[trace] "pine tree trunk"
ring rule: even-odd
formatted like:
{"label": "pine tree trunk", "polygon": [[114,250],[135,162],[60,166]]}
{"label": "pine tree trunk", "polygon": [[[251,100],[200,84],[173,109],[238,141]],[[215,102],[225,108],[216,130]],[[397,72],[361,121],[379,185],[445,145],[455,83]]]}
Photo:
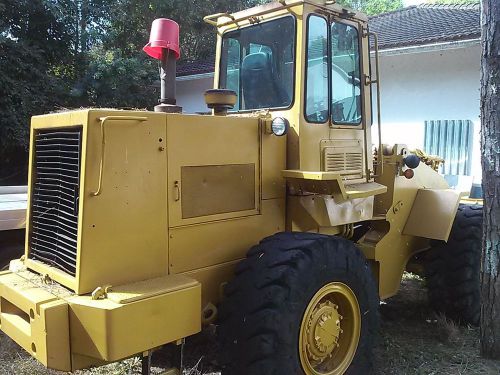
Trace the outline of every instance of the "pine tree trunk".
{"label": "pine tree trunk", "polygon": [[482,128],[481,135],[484,203],[483,238],[483,254],[481,276],[481,354],[486,357],[500,359],[500,0],[482,0],[482,15],[481,19],[482,35],[481,92],[481,116]]}

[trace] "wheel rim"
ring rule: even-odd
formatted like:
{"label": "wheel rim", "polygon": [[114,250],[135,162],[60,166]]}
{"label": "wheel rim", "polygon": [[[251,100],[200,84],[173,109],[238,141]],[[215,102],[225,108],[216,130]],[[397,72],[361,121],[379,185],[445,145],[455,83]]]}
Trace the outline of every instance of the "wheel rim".
{"label": "wheel rim", "polygon": [[313,297],[306,308],[301,325],[299,337],[299,354],[302,367],[306,375],[332,375],[343,374],[352,362],[359,342],[361,323],[361,316],[358,301],[352,290],[345,284],[338,282],[334,282],[323,286]]}

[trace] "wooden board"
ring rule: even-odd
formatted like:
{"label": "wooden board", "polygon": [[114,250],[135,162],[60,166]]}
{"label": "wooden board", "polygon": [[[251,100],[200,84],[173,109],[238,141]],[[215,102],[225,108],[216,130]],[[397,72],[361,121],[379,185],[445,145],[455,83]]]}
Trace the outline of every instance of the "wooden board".
{"label": "wooden board", "polygon": [[27,194],[19,192],[17,193],[10,193],[10,190],[8,194],[0,194],[0,231],[1,231],[25,228],[27,201]]}

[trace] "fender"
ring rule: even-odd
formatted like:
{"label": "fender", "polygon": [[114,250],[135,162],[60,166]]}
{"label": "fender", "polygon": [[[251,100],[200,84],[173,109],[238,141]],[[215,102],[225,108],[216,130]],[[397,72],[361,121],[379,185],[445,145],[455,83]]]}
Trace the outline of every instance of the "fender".
{"label": "fender", "polygon": [[410,213],[403,231],[403,235],[408,235],[427,238],[431,239],[447,241],[454,221],[461,197],[462,193],[458,191],[450,189],[419,189],[411,209]]}

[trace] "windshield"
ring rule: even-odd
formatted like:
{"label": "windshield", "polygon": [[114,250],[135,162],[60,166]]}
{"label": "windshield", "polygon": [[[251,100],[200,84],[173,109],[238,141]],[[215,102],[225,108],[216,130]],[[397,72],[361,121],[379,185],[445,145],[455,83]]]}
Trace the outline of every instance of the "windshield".
{"label": "windshield", "polygon": [[219,87],[223,89],[229,89],[235,91],[239,98],[233,110],[249,110],[265,108],[285,108],[290,106],[293,101],[294,67],[295,55],[295,19],[290,16],[282,18],[226,33],[223,37],[221,60]]}

